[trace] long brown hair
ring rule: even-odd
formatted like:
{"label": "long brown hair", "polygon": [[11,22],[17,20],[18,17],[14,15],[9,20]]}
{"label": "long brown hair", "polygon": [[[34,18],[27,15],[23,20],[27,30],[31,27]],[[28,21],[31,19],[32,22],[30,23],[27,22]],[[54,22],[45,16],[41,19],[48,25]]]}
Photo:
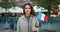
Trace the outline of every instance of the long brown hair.
{"label": "long brown hair", "polygon": [[31,10],[30,14],[34,16],[36,16],[36,15],[32,6],[30,3],[28,3],[24,5],[23,8],[23,13],[25,16],[25,6],[28,5],[30,6]]}

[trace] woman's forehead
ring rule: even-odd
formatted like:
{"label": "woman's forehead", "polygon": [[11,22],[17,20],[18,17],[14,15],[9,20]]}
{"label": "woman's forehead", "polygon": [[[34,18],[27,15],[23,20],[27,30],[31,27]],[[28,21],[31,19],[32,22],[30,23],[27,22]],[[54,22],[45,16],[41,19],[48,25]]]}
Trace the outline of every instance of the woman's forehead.
{"label": "woman's forehead", "polygon": [[28,5],[26,5],[24,6],[30,8],[30,6]]}

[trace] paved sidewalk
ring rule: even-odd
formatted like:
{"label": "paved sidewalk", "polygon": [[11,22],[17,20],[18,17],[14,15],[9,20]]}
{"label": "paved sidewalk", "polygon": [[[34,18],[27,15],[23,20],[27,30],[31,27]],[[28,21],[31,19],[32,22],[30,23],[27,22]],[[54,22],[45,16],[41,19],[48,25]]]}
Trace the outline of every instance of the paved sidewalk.
{"label": "paved sidewalk", "polygon": [[[60,22],[54,22],[51,24],[42,24],[40,29],[41,31],[46,30],[56,30],[56,32],[60,32]],[[9,29],[9,25],[8,27],[7,25],[8,28],[6,29],[1,29],[3,30],[0,29],[0,31],[1,32],[16,32],[16,30],[13,30]],[[4,26],[6,25],[1,25],[0,28],[2,28],[6,27]],[[16,28],[16,27],[15,26],[15,28]]]}

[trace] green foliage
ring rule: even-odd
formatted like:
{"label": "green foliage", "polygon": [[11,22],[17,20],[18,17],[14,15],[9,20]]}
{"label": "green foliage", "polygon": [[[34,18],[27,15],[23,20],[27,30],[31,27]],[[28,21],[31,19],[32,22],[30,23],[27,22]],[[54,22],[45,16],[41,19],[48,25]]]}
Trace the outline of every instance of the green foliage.
{"label": "green foliage", "polygon": [[4,8],[8,8],[13,6],[14,7],[17,5],[15,1],[10,2],[7,0],[2,0],[2,2],[4,5],[3,4]]}
{"label": "green foliage", "polygon": [[[52,8],[51,5],[56,5],[60,4],[60,0],[31,0],[34,2],[35,1],[39,7],[40,6],[41,6],[47,9],[51,9]],[[57,8],[54,6],[53,6],[53,7]]]}

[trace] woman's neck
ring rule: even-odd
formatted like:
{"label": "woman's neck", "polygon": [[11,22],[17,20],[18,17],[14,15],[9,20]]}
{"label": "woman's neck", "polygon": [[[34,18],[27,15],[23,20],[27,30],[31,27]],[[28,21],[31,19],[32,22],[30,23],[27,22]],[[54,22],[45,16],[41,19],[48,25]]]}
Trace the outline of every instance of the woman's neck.
{"label": "woman's neck", "polygon": [[25,16],[30,16],[30,14],[25,14]]}

